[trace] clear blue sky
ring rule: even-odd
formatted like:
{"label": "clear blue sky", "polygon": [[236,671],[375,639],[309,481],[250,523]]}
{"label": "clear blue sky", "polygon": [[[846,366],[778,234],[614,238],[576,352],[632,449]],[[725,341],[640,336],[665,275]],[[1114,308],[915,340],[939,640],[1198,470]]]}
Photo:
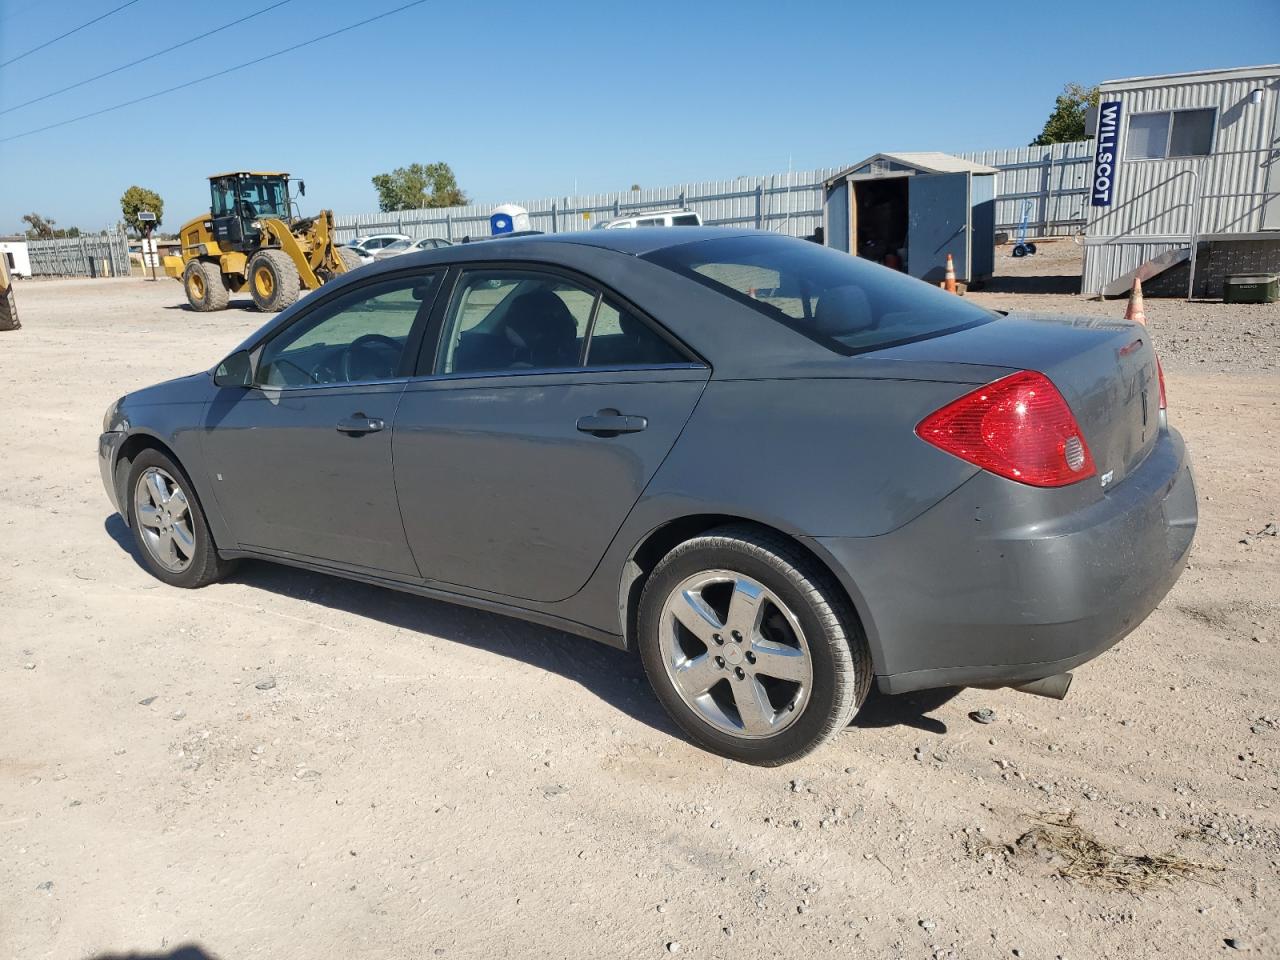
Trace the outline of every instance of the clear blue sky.
{"label": "clear blue sky", "polygon": [[[34,210],[65,225],[97,230],[119,220],[119,195],[133,182],[161,193],[169,230],[208,207],[207,175],[229,168],[285,169],[307,180],[306,210],[327,206],[347,214],[377,209],[370,176],[410,162],[449,161],[471,198],[489,203],[584,192],[767,173],[847,163],[880,150],[964,150],[1024,145],[1037,134],[1063,83],[1271,62],[1280,58],[1280,1],[1248,0],[1218,5],[1220,21],[1208,24],[1202,0],[1090,3],[856,3],[852,0],[575,2],[568,0],[432,0],[418,7],[239,73],[113,113],[0,144],[0,233],[19,230],[21,214]],[[295,0],[242,26],[43,103],[0,115],[0,139],[120,102],[258,57],[404,3],[400,0]],[[137,0],[131,7],[0,70],[0,110],[113,67],[270,5],[275,0],[223,0],[218,4]],[[121,0],[0,0],[0,63],[120,4]]]}

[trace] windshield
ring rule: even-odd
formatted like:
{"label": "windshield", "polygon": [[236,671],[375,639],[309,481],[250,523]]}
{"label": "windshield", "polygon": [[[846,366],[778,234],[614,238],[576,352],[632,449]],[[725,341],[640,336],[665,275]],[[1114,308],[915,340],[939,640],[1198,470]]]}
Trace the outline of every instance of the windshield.
{"label": "windshield", "polygon": [[747,305],[839,353],[851,355],[941,335],[994,320],[996,315],[918,280],[859,258],[811,242],[770,234],[679,244],[649,253],[644,258],[686,276]]}
{"label": "windshield", "polygon": [[255,218],[267,217],[280,218],[288,216],[288,199],[286,182],[279,178],[250,177],[240,179],[239,184],[240,201],[243,209],[243,215]]}

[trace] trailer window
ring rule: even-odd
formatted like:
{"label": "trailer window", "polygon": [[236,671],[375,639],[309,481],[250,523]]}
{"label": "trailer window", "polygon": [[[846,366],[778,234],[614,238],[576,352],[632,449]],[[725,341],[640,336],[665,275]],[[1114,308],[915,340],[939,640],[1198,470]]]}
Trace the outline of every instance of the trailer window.
{"label": "trailer window", "polygon": [[1137,160],[1206,156],[1211,153],[1216,116],[1216,108],[1134,114],[1129,121],[1125,152],[1126,159]]}
{"label": "trailer window", "polygon": [[994,320],[995,314],[913,278],[854,256],[798,239],[769,234],[676,244],[647,254],[644,258],[696,281],[755,310],[837,352],[852,355],[942,335]]}

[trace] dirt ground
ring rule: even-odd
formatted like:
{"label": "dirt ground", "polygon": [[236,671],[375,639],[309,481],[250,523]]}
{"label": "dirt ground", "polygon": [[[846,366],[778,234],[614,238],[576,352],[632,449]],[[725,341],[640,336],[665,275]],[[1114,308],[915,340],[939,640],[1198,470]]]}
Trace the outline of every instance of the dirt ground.
{"label": "dirt ground", "polygon": [[[1148,300],[1147,311],[1166,365],[1171,417],[1192,448],[1203,512],[1190,568],[1156,613],[1119,647],[1078,671],[1070,698],[1060,703],[1009,691],[952,691],[869,701],[851,730],[803,762],[770,771],[728,763],[684,743],[660,711],[633,657],[544,628],[309,573],[254,562],[226,582],[194,593],[165,587],[142,571],[99,483],[95,446],[103,409],[122,392],[210,365],[264,319],[248,310],[191,314],[176,282],[63,280],[18,285],[22,331],[0,335],[0,392],[8,422],[0,503],[0,958],[82,958],[134,954],[200,958],[642,957],[1145,958],[1280,955],[1280,537],[1259,533],[1280,517],[1280,310]],[[1079,252],[1066,242],[1022,262],[999,255],[1001,277],[975,300],[997,307],[1121,315],[1124,303],[1088,304],[1069,294]],[[1102,845],[1062,850],[1033,831],[1034,816],[1069,811]],[[1168,853],[1204,866],[1187,876],[1182,861],[1123,860]],[[995,712],[990,725],[969,716],[983,707]],[[1116,885],[1154,878],[1147,891]]]}

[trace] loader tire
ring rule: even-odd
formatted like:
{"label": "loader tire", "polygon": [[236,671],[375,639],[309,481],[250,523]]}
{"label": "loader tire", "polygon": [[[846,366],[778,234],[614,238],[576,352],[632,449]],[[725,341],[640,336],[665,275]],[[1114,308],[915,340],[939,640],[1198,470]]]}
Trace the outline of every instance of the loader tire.
{"label": "loader tire", "polygon": [[0,331],[15,330],[21,327],[17,314],[17,310],[12,285],[4,288],[3,293],[0,293]]}
{"label": "loader tire", "polygon": [[248,287],[253,300],[258,309],[264,312],[280,312],[298,300],[300,288],[300,278],[293,261],[283,250],[267,249],[255,253],[248,263]]}
{"label": "loader tire", "polygon": [[220,270],[220,265],[216,262],[194,259],[187,264],[183,276],[183,283],[189,304],[193,310],[200,312],[210,312],[226,309],[229,301],[229,291]]}
{"label": "loader tire", "polygon": [[345,272],[350,272],[363,265],[363,261],[355,252],[344,247],[338,247],[337,252],[345,267]]}

